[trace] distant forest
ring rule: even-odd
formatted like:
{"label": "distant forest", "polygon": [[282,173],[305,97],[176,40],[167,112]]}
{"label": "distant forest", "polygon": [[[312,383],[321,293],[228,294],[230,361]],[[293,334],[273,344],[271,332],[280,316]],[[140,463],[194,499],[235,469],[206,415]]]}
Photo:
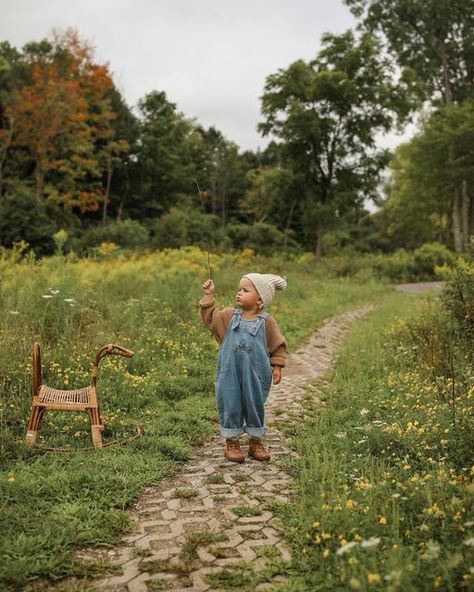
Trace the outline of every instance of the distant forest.
{"label": "distant forest", "polygon": [[[162,90],[153,90],[131,108],[117,89],[107,65],[96,63],[93,49],[72,29],[15,49],[7,42],[0,42],[0,246],[28,245],[37,255],[52,253],[57,247],[83,254],[105,242],[124,248],[160,248],[210,244],[221,249],[251,248],[264,254],[278,250],[315,252],[316,256],[347,250],[366,252],[391,252],[401,248],[415,249],[426,243],[439,243],[457,252],[465,251],[474,232],[474,0],[344,0],[357,18],[357,27],[342,34],[323,34],[319,51],[311,61],[299,60],[269,75],[262,84],[260,133],[273,139],[264,151],[243,151],[214,127],[206,128],[179,111]],[[398,130],[414,119],[418,127],[414,138],[391,153],[376,144],[380,133]],[[379,207],[374,213],[367,210],[369,200]]]}

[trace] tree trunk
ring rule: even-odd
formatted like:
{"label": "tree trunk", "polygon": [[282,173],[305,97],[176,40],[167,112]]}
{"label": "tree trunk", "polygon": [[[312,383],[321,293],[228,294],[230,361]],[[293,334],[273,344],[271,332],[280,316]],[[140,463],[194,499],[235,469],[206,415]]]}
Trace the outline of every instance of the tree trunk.
{"label": "tree trunk", "polygon": [[226,225],[227,211],[227,207],[226,200],[227,202],[226,195],[226,191],[225,188],[222,192],[221,201],[221,211],[222,225],[224,226]]}
{"label": "tree trunk", "polygon": [[124,190],[118,207],[116,220],[118,221],[121,220],[123,213],[124,205],[127,198],[129,194],[129,188],[130,188],[128,168],[126,166],[125,171],[125,177]]}
{"label": "tree trunk", "polygon": [[318,261],[322,258],[323,248],[323,233],[321,224],[320,220],[318,220],[316,230],[316,248],[315,252],[316,260]]}
{"label": "tree trunk", "polygon": [[460,197],[458,192],[456,192],[453,200],[452,207],[451,217],[452,227],[452,231],[454,246],[455,251],[459,253],[463,251],[463,242],[461,221],[460,202]]}
{"label": "tree trunk", "polygon": [[36,167],[34,175],[35,181],[35,191],[36,195],[40,200],[43,196],[44,180],[44,173],[42,169],[41,164],[39,160],[36,161]]}
{"label": "tree trunk", "polygon": [[287,245],[288,235],[291,225],[293,214],[295,207],[295,201],[292,201],[287,220],[285,228],[285,248]]}
{"label": "tree trunk", "polygon": [[10,127],[8,132],[5,137],[5,140],[4,144],[1,148],[0,161],[0,198],[3,194],[3,172],[4,168],[7,158],[8,154],[8,150],[10,146],[13,134],[13,126],[10,119]]}
{"label": "tree trunk", "polygon": [[461,223],[462,235],[463,251],[466,251],[469,243],[469,232],[470,204],[470,200],[467,180],[463,180],[462,183],[461,215]]}
{"label": "tree trunk", "polygon": [[453,102],[453,97],[449,77],[449,71],[447,55],[446,45],[443,40],[441,44],[440,51],[441,58],[443,71],[443,81],[445,90],[444,95],[445,104],[450,106]]}
{"label": "tree trunk", "polygon": [[107,208],[109,201],[110,192],[112,176],[113,171],[112,162],[112,158],[109,153],[107,164],[107,175],[105,192],[104,201],[103,215],[102,220],[103,225],[105,225],[107,218]]}
{"label": "tree trunk", "polygon": [[474,234],[474,194],[471,194],[470,199],[470,213],[469,232],[469,240]]}
{"label": "tree trunk", "polygon": [[214,177],[211,180],[211,213],[214,215],[218,214],[217,213],[217,184]]}
{"label": "tree trunk", "polygon": [[[452,206],[452,229],[455,252],[462,252],[466,247],[467,234],[466,229],[465,203],[464,196],[465,188],[463,181],[461,191],[462,195],[461,199],[456,191]],[[450,83],[446,43],[443,41],[440,47],[440,53],[442,65],[444,92],[444,101],[446,106],[453,105],[453,96]],[[450,156],[452,158],[452,149]]]}

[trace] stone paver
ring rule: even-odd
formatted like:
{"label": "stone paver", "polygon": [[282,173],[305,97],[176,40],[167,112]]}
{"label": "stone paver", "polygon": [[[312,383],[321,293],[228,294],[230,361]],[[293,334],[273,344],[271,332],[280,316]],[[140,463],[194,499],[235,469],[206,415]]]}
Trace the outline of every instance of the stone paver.
{"label": "stone paver", "polygon": [[[218,436],[204,446],[173,480],[163,481],[159,486],[146,489],[132,513],[137,531],[131,536],[124,538],[120,546],[101,554],[118,569],[113,575],[93,582],[91,590],[112,592],[154,592],[158,590],[172,590],[176,592],[218,592],[222,588],[212,587],[207,578],[233,566],[244,564],[258,571],[265,568],[269,549],[285,562],[292,559],[271,509],[272,504],[290,502],[290,477],[282,470],[281,461],[293,455],[277,426],[302,411],[301,398],[311,383],[323,377],[331,370],[336,353],[353,323],[370,311],[368,305],[332,318],[299,350],[290,356],[280,384],[272,388],[266,407],[268,430],[266,441],[272,455],[270,463],[262,463],[249,459],[241,465],[224,461],[222,441]],[[283,578],[276,576],[270,586],[267,582],[258,585],[257,590],[275,589]],[[95,549],[90,556],[97,560],[99,552]]]}

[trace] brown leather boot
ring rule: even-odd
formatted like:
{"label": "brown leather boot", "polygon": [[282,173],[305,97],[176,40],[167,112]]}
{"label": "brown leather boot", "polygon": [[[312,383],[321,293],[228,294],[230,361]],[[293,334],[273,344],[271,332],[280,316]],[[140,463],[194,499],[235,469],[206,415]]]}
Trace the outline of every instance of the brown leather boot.
{"label": "brown leather boot", "polygon": [[226,441],[225,451],[224,455],[227,460],[231,462],[243,463],[245,459],[240,447],[239,439],[231,439],[227,438]]}
{"label": "brown leather boot", "polygon": [[248,452],[249,456],[253,458],[258,461],[266,461],[270,460],[270,454],[267,449],[263,445],[260,438],[250,438],[249,444],[249,448]]}

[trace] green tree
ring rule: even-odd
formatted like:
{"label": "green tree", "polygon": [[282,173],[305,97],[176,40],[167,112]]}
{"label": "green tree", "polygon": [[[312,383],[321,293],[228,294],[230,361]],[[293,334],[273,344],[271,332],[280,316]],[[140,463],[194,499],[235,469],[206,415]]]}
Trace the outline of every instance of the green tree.
{"label": "green tree", "polygon": [[376,148],[376,133],[390,130],[395,122],[409,112],[410,80],[403,78],[394,83],[391,63],[384,56],[380,42],[370,34],[363,34],[358,39],[352,31],[338,36],[327,34],[322,37],[323,48],[313,61],[306,63],[300,60],[267,78],[262,101],[262,110],[265,120],[259,127],[265,135],[273,134],[282,141],[285,164],[291,171],[299,187],[298,196],[303,230],[314,239],[316,255],[321,257],[323,244],[323,233],[350,211],[362,210],[364,200],[375,195],[381,171],[388,161],[388,153]]}
{"label": "green tree", "polygon": [[246,157],[239,153],[238,146],[224,137],[222,133],[213,127],[206,130],[199,130],[202,136],[201,159],[200,168],[196,167],[201,186],[205,188],[203,195],[205,209],[214,215],[219,216],[224,226],[231,218],[240,218],[239,201],[248,186],[245,174],[248,170],[248,153]]}
{"label": "green tree", "polygon": [[55,35],[52,40],[26,44],[19,59],[3,45],[3,56],[14,75],[18,68],[12,69],[13,60],[21,61],[22,77],[11,75],[5,80],[0,79],[0,100],[2,104],[1,146],[2,169],[8,170],[12,179],[18,178],[26,180],[32,184],[38,199],[47,199],[70,209],[77,208],[81,211],[96,210],[104,199],[104,189],[101,182],[102,172],[110,166],[103,154],[115,155],[127,150],[125,143],[114,138],[112,121],[116,118],[108,96],[113,86],[107,66],[95,63],[92,48],[82,42],[72,29],[61,35]]}
{"label": "green tree", "polygon": [[139,129],[140,139],[136,163],[133,168],[134,195],[129,197],[127,209],[135,218],[154,218],[168,211],[172,206],[177,204],[181,196],[190,195],[196,191],[193,184],[194,168],[192,163],[193,137],[197,132],[193,123],[176,110],[176,105],[167,100],[165,92],[153,91],[139,101]]}
{"label": "green tree", "polygon": [[126,201],[130,191],[130,180],[129,171],[136,157],[139,138],[138,121],[116,88],[112,87],[107,98],[113,115],[108,122],[109,126],[108,132],[98,144],[98,152],[102,174],[102,183],[104,195],[102,215],[102,223],[106,223],[108,214],[120,218]]}
{"label": "green tree", "polygon": [[297,200],[290,198],[294,181],[291,170],[280,166],[266,167],[261,166],[248,172],[247,176],[250,186],[240,203],[241,210],[252,217],[257,223],[269,222],[281,228],[290,228]]}
{"label": "green tree", "polygon": [[[360,20],[362,28],[377,33],[381,33],[386,41],[388,49],[401,68],[408,68],[415,73],[422,86],[422,97],[436,107],[443,105],[447,107],[474,98],[474,0],[452,0],[448,1],[430,0],[344,0]],[[459,187],[454,188],[450,199],[453,240],[456,251],[466,250],[467,242],[466,230],[471,224],[472,215],[466,205],[472,201],[472,184],[462,174],[459,179]],[[457,170],[450,170],[456,154],[447,152],[442,168],[449,178],[459,177]]]}
{"label": "green tree", "polygon": [[19,184],[15,186],[10,186],[8,191],[0,201],[0,245],[11,248],[16,242],[24,241],[39,255],[52,254],[54,250],[53,234],[57,229],[51,218],[50,207],[44,200],[39,200],[32,190]]}
{"label": "green tree", "polygon": [[419,158],[424,155],[420,152],[421,147],[416,139],[397,148],[389,165],[390,177],[386,184],[385,189],[387,199],[383,206],[382,211],[386,224],[385,233],[390,239],[392,248],[405,248],[414,249],[425,243],[436,241],[446,244],[451,242],[448,224],[448,213],[444,203],[428,184],[421,182],[419,167]]}
{"label": "green tree", "polygon": [[[467,250],[469,238],[474,232],[474,201],[472,188],[474,184],[474,101],[466,101],[461,104],[442,107],[424,122],[418,135],[409,142],[398,149],[391,164],[392,175],[388,188],[388,199],[385,206],[390,222],[388,234],[404,236],[409,246],[417,246],[423,242],[436,240],[456,247],[456,250]],[[460,204],[460,208],[453,207],[453,200]]]}
{"label": "green tree", "polygon": [[389,50],[395,57],[401,67],[411,69],[424,85],[424,98],[433,102],[440,101],[448,105],[474,96],[474,0],[365,0],[344,0],[360,20],[361,27],[372,32],[383,34]]}
{"label": "green tree", "polygon": [[[8,166],[10,160],[15,122],[7,111],[10,104],[12,95],[17,88],[24,83],[26,78],[25,65],[22,59],[20,52],[13,47],[7,42],[1,42],[0,45],[0,197],[5,193],[5,184],[8,180],[9,175]],[[10,171],[12,177],[16,171]]]}

